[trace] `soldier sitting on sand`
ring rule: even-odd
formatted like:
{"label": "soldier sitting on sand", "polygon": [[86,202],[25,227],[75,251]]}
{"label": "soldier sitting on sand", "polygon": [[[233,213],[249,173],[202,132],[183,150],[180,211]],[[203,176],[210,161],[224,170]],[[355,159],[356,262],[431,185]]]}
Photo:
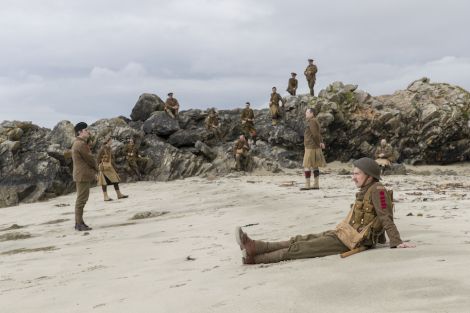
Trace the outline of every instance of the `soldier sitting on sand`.
{"label": "soldier sitting on sand", "polygon": [[380,168],[374,160],[369,158],[363,158],[355,161],[352,179],[359,191],[356,195],[356,199],[346,219],[337,226],[335,230],[330,230],[322,233],[296,236],[285,241],[273,242],[268,242],[251,239],[240,227],[236,228],[236,240],[242,251],[242,264],[274,263],[286,260],[320,257],[348,252],[352,253],[375,247],[376,243],[384,244],[386,241],[385,232],[390,240],[390,248],[414,248],[414,244],[403,242],[393,219],[393,204],[391,194],[380,182]]}

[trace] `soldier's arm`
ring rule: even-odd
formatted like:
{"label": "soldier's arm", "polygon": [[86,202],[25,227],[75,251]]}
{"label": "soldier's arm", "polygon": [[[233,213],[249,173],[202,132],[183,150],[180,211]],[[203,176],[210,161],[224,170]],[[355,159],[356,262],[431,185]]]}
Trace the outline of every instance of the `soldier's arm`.
{"label": "soldier's arm", "polygon": [[371,187],[372,188],[376,188],[372,191],[371,196],[372,200],[377,216],[381,222],[383,227],[389,238],[390,242],[390,248],[395,248],[403,242],[400,237],[399,231],[394,223],[393,218],[393,210],[392,206],[391,201],[388,197],[385,187],[381,186]]}
{"label": "soldier's arm", "polygon": [[78,150],[78,152],[82,158],[88,165],[88,166],[96,171],[98,171],[98,168],[95,159],[88,148],[87,148],[85,143],[83,143]]}

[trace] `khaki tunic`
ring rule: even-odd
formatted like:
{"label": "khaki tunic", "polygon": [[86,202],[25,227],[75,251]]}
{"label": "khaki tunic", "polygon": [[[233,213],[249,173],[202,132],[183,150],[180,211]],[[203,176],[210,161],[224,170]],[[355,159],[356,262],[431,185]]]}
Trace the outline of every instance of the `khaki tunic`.
{"label": "khaki tunic", "polygon": [[100,151],[97,158],[100,163],[98,167],[99,169],[98,181],[98,185],[107,185],[106,176],[111,183],[120,183],[120,178],[115,170],[115,166],[111,148],[105,145]]}
{"label": "khaki tunic", "polygon": [[[378,145],[375,151],[375,158],[378,159],[386,159],[391,162],[393,161],[393,157],[394,157],[393,153],[393,149],[390,144],[386,144],[385,148],[380,145]],[[380,156],[380,154],[384,154],[384,156]]]}
{"label": "khaki tunic", "polygon": [[250,108],[246,108],[242,110],[241,117],[242,127],[244,132],[247,133],[251,134],[256,133],[256,131],[254,127],[254,113],[252,109]]}
{"label": "khaki tunic", "polygon": [[250,147],[247,141],[241,141],[239,138],[235,143],[233,149],[233,153],[236,157],[237,153],[239,155],[246,156],[248,151],[250,150]]}
{"label": "khaki tunic", "polygon": [[219,127],[219,118],[215,114],[213,115],[208,115],[206,119],[205,124],[206,129],[211,130]]}
{"label": "khaki tunic", "polygon": [[177,113],[179,109],[179,103],[176,98],[167,98],[165,104],[165,110],[172,110],[170,111],[174,114],[178,114]]}
{"label": "khaki tunic", "polygon": [[71,149],[72,154],[73,166],[73,180],[76,182],[94,182],[98,168],[95,160],[93,156],[87,143],[81,138],[77,137],[74,142]]}
{"label": "khaki tunic", "polygon": [[273,119],[278,119],[280,116],[279,107],[279,103],[280,101],[282,105],[284,103],[282,98],[280,94],[278,93],[272,93],[270,99],[270,103],[269,105],[272,118]]}
{"label": "khaki tunic", "polygon": [[304,133],[304,142],[305,150],[303,162],[303,168],[314,168],[322,167],[326,166],[326,162],[320,145],[323,141],[320,131],[320,125],[315,117],[312,117],[306,120],[306,125]]}
{"label": "khaki tunic", "polygon": [[314,64],[309,64],[306,69],[305,68],[304,75],[305,75],[308,82],[312,82],[311,81],[315,82],[316,78],[316,74],[318,70],[317,66]]}
{"label": "khaki tunic", "polygon": [[286,90],[292,95],[296,95],[296,90],[298,87],[298,80],[295,78],[290,78],[288,82],[288,86]]}

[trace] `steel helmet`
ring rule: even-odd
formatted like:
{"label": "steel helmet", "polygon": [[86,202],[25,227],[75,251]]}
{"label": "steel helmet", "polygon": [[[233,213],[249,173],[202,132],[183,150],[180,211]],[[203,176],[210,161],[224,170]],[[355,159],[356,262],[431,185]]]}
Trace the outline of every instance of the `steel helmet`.
{"label": "steel helmet", "polygon": [[377,179],[377,180],[381,180],[380,175],[381,171],[380,167],[374,160],[370,158],[365,157],[357,160],[353,161],[353,165],[358,168],[362,170],[364,173]]}

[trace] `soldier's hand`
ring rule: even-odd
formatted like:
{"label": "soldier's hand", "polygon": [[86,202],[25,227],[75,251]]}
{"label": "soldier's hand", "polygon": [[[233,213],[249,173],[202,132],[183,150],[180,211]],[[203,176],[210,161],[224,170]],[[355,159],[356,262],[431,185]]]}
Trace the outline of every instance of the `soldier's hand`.
{"label": "soldier's hand", "polygon": [[320,143],[320,147],[321,149],[325,149],[325,144],[324,143]]}

